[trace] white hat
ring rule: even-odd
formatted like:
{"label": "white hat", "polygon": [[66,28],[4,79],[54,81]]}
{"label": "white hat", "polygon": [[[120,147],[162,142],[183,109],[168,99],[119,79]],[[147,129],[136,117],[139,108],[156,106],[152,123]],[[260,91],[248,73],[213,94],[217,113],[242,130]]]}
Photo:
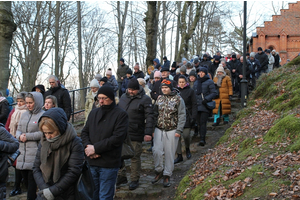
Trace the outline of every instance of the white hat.
{"label": "white hat", "polygon": [[217,72],[219,72],[219,71],[224,73],[225,74],[226,74],[223,67],[221,66],[220,65],[217,69]]}
{"label": "white hat", "polygon": [[90,87],[95,87],[100,88],[100,86],[97,79],[93,79],[90,83]]}

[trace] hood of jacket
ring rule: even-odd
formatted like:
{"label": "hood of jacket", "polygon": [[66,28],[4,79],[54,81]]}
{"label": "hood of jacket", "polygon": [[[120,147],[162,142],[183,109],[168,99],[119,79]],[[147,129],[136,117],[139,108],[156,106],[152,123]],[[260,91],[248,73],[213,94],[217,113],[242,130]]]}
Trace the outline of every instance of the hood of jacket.
{"label": "hood of jacket", "polygon": [[33,112],[31,113],[36,114],[42,109],[44,103],[43,100],[43,95],[41,93],[37,92],[29,92],[29,94],[32,94],[34,99],[34,107],[32,111],[29,112]]}
{"label": "hood of jacket", "polygon": [[39,122],[40,122],[43,117],[48,117],[52,119],[55,123],[59,130],[61,135],[65,133],[67,128],[68,122],[66,114],[63,109],[58,107],[53,107],[55,108],[52,108],[43,113],[44,114],[40,117]]}
{"label": "hood of jacket", "polygon": [[152,61],[154,61],[158,64],[160,64],[160,63],[159,59],[156,58]]}

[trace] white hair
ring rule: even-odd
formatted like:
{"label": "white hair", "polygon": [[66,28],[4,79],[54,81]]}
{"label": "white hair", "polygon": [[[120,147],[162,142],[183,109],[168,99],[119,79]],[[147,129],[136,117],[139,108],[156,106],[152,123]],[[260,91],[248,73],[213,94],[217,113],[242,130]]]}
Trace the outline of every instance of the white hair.
{"label": "white hair", "polygon": [[54,75],[50,75],[48,78],[48,80],[53,79],[56,81],[58,81],[58,78]]}

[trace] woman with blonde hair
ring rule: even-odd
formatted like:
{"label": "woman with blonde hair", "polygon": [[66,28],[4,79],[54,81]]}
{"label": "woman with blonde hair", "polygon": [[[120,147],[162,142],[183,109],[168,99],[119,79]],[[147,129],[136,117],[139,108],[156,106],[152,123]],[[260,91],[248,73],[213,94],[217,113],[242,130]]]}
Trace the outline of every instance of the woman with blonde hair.
{"label": "woman with blonde hair", "polygon": [[45,103],[43,109],[43,110],[47,111],[48,110],[55,107],[58,107],[57,103],[57,99],[56,97],[52,95],[48,95],[45,99]]}

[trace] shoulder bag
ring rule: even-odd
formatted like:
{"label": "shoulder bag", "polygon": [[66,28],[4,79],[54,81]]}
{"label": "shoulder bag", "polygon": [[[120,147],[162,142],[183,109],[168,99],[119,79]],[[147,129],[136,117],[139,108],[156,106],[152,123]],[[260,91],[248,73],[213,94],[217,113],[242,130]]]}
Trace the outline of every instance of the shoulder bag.
{"label": "shoulder bag", "polygon": [[[205,106],[207,109],[212,110],[216,107],[216,102],[214,101],[209,101],[211,102],[207,102]],[[204,100],[203,92],[202,94],[201,92],[202,98]]]}
{"label": "shoulder bag", "polygon": [[125,139],[123,143],[122,150],[121,158],[124,159],[129,159],[133,157],[134,157],[135,153],[134,148],[133,148],[129,134],[127,133],[126,139]]}
{"label": "shoulder bag", "polygon": [[75,193],[75,199],[78,200],[92,200],[95,188],[94,182],[92,174],[90,170],[90,166],[87,161],[84,161],[82,172],[78,180]]}

